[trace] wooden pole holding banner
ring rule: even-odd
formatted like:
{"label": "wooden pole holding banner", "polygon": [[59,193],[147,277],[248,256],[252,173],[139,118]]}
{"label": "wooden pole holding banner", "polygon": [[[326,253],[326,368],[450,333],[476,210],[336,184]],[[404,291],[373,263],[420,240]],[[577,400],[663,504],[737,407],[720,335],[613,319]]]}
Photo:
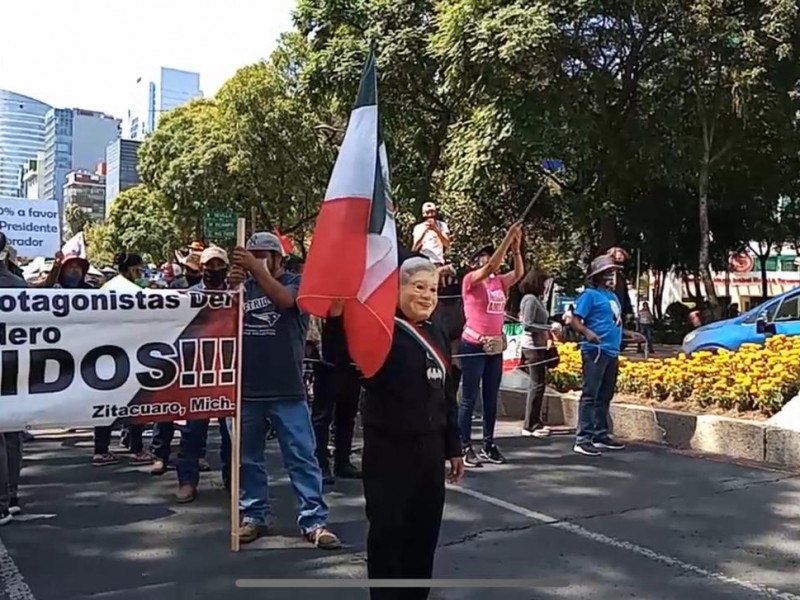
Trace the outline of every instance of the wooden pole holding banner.
{"label": "wooden pole holding banner", "polygon": [[[235,413],[233,420],[233,429],[231,437],[231,518],[231,548],[235,553],[240,550],[239,530],[240,526],[239,498],[240,492],[241,437],[241,410],[242,400],[241,396],[242,384],[242,339],[244,292],[243,288],[240,284],[238,291],[239,299],[238,307],[237,373]],[[236,243],[237,247],[244,247],[246,235],[246,219],[240,217],[237,221],[237,238]]]}

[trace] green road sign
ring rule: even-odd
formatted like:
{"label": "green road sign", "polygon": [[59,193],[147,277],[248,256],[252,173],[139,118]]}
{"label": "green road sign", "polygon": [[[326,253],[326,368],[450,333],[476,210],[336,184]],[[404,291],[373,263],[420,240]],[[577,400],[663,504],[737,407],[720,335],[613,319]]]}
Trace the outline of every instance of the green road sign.
{"label": "green road sign", "polygon": [[209,211],[204,215],[203,224],[205,241],[217,243],[221,245],[236,240],[237,228],[237,221],[238,217],[236,213],[232,211]]}

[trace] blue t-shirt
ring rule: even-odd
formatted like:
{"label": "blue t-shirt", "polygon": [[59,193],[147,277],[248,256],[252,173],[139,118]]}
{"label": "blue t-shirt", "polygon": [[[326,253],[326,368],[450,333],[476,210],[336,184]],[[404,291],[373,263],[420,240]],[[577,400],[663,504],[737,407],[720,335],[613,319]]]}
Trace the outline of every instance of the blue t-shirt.
{"label": "blue t-shirt", "polygon": [[[300,311],[296,304],[288,309],[278,309],[252,277],[244,282],[245,296],[243,333],[243,355],[242,397],[249,400],[263,400],[281,398],[305,399],[306,393],[303,377],[303,365],[308,317]],[[296,299],[299,290],[300,275],[286,272],[276,279],[291,291]]]}
{"label": "blue t-shirt", "polygon": [[[587,288],[578,298],[574,312],[574,316],[581,318],[587,328],[593,331],[600,339],[599,347],[602,352],[613,357],[619,356],[622,340],[622,330],[621,309],[619,301],[615,293],[609,290],[596,288]],[[583,341],[581,345],[581,350],[592,350],[597,351],[598,345]]]}

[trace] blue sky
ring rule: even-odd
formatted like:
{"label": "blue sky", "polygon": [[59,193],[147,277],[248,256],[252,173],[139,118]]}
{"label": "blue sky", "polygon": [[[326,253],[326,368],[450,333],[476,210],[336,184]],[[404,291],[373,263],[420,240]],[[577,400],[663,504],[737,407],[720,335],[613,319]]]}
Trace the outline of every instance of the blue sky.
{"label": "blue sky", "polygon": [[41,0],[31,3],[14,0],[0,0],[0,21],[4,33],[0,38],[0,88],[28,95],[57,107],[76,107],[107,112],[119,118],[126,116],[136,79],[154,72],[162,65],[201,73],[201,87],[206,95],[212,95],[239,68],[269,55],[279,34],[290,28],[295,0]]}

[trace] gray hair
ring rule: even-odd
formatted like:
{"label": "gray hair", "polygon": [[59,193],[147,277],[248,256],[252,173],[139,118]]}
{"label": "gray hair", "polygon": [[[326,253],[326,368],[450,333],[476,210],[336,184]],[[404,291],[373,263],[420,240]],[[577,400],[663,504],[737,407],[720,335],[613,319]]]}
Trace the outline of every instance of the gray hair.
{"label": "gray hair", "polygon": [[438,275],[438,269],[429,259],[421,257],[413,257],[404,261],[400,266],[399,272],[400,284],[403,285],[408,283],[412,277],[419,273],[423,272],[435,275]]}

